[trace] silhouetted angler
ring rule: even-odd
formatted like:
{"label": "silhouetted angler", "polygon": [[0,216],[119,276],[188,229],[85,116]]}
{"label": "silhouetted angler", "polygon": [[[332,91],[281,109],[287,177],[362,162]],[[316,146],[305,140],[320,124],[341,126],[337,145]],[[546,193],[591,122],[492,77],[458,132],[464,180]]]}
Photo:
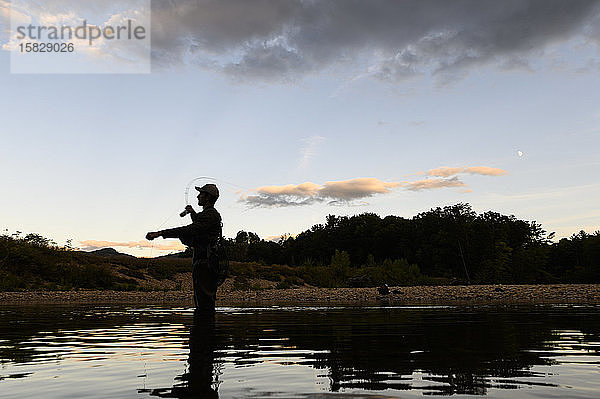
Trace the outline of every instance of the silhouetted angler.
{"label": "silhouetted angler", "polygon": [[152,240],[158,237],[169,238],[178,238],[183,244],[193,248],[193,269],[194,303],[198,310],[214,312],[217,287],[217,281],[215,272],[209,268],[208,262],[209,248],[218,241],[222,233],[221,216],[213,206],[219,196],[218,188],[213,184],[207,184],[201,187],[194,187],[198,192],[198,205],[203,207],[202,212],[196,213],[191,205],[186,206],[186,211],[191,214],[192,224],[180,227],[147,233],[146,238]]}

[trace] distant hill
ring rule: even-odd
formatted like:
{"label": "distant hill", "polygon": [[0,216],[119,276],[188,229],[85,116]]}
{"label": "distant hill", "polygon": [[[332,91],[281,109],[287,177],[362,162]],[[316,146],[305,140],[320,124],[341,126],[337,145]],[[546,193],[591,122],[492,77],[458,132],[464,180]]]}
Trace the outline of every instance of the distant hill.
{"label": "distant hill", "polygon": [[[113,248],[109,247],[110,248],[104,248],[92,251],[80,251],[80,252],[99,256],[104,257],[122,257],[137,258],[135,256],[119,252]],[[191,253],[186,255],[184,251],[173,253],[170,254],[155,257],[155,259],[174,258],[182,258],[191,257]]]}
{"label": "distant hill", "polygon": [[103,248],[96,250],[87,252],[87,253],[96,255],[104,257],[110,257],[121,256],[133,258],[137,258],[135,256],[118,252],[118,251],[113,248]]}
{"label": "distant hill", "polygon": [[[89,252],[77,251],[52,245],[50,240],[38,235],[21,238],[0,234],[0,291],[47,290],[54,291],[82,289],[117,290],[178,290],[191,288],[191,282],[186,286],[185,281],[191,280],[191,258],[180,258],[183,252],[157,258],[141,258],[121,253],[113,248],[105,248]],[[283,288],[302,285],[305,280],[301,277],[307,272],[277,265],[269,266],[256,263],[244,263],[232,261],[230,265],[230,275],[232,276],[234,289],[242,290],[261,289],[252,279],[268,280]]]}

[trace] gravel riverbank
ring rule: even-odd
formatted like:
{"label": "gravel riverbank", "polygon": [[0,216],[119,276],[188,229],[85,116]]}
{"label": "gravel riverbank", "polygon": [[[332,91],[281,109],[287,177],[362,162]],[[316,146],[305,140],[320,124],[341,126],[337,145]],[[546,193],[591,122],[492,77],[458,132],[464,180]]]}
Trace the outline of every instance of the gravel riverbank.
{"label": "gravel riverbank", "polygon": [[[279,289],[269,288],[247,291],[233,290],[231,284],[226,283],[219,290],[217,297],[217,306],[274,305],[317,305],[338,304],[359,305],[393,304],[398,305],[449,304],[542,304],[547,303],[600,304],[600,284],[523,285],[489,285],[390,287],[390,294],[384,295],[379,293],[377,288],[320,288],[306,287],[291,289]],[[99,304],[122,303],[151,304],[174,304],[184,306],[192,306],[192,293],[189,289],[164,291],[102,291],[94,290],[27,292],[0,292],[0,304],[78,304],[95,303]]]}

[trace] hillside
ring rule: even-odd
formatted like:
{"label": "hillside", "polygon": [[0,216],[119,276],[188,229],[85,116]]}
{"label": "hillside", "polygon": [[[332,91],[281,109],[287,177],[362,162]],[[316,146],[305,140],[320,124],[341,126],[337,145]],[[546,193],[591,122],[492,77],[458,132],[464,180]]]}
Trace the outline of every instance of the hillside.
{"label": "hillside", "polygon": [[[590,235],[583,231],[553,243],[553,234],[547,234],[539,224],[492,212],[477,214],[466,204],[458,204],[450,207],[436,208],[407,219],[391,215],[384,218],[368,213],[347,217],[328,216],[325,224],[318,224],[294,237],[286,237],[277,242],[265,241],[253,233],[240,231],[235,238],[226,240],[233,289],[248,290],[265,288],[265,284],[282,289],[307,285],[315,287],[374,287],[384,284],[392,286],[481,284],[581,284],[600,283],[600,231]],[[14,235],[0,235],[0,290],[67,290],[75,288],[125,290],[180,290],[190,286],[191,258],[189,249],[184,253],[149,259],[122,254],[110,247],[89,253],[58,246],[51,240],[36,234]]]}
{"label": "hillside", "polygon": [[[137,258],[130,255],[122,254],[111,248],[90,252],[84,252],[56,246],[51,241],[36,234],[31,234],[22,238],[4,235],[0,236],[0,291],[15,291],[91,289],[127,291],[134,290],[191,290],[191,259],[187,257],[168,256],[156,258]],[[233,290],[255,290],[270,287],[288,288],[305,284],[298,276],[299,272],[285,266],[238,262],[232,261],[230,265],[231,278],[225,283]]]}

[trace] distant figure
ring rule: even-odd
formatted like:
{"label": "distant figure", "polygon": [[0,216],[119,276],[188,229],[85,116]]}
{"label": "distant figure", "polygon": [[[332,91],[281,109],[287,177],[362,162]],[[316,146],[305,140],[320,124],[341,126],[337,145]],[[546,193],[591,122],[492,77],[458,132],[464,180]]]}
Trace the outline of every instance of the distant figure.
{"label": "distant figure", "polygon": [[197,214],[191,205],[187,205],[182,216],[187,213],[191,214],[192,224],[180,227],[147,233],[146,239],[151,240],[161,236],[165,238],[178,238],[183,244],[193,248],[193,273],[194,303],[197,310],[214,314],[217,286],[217,276],[209,267],[208,259],[210,246],[215,244],[221,236],[222,232],[221,216],[214,206],[219,196],[219,191],[215,184],[207,184],[201,187],[194,187],[198,192],[198,205],[203,207],[203,211]]}
{"label": "distant figure", "polygon": [[390,292],[389,288],[387,284],[383,284],[382,286],[378,287],[378,290],[379,294],[383,295],[387,295],[391,293]]}

